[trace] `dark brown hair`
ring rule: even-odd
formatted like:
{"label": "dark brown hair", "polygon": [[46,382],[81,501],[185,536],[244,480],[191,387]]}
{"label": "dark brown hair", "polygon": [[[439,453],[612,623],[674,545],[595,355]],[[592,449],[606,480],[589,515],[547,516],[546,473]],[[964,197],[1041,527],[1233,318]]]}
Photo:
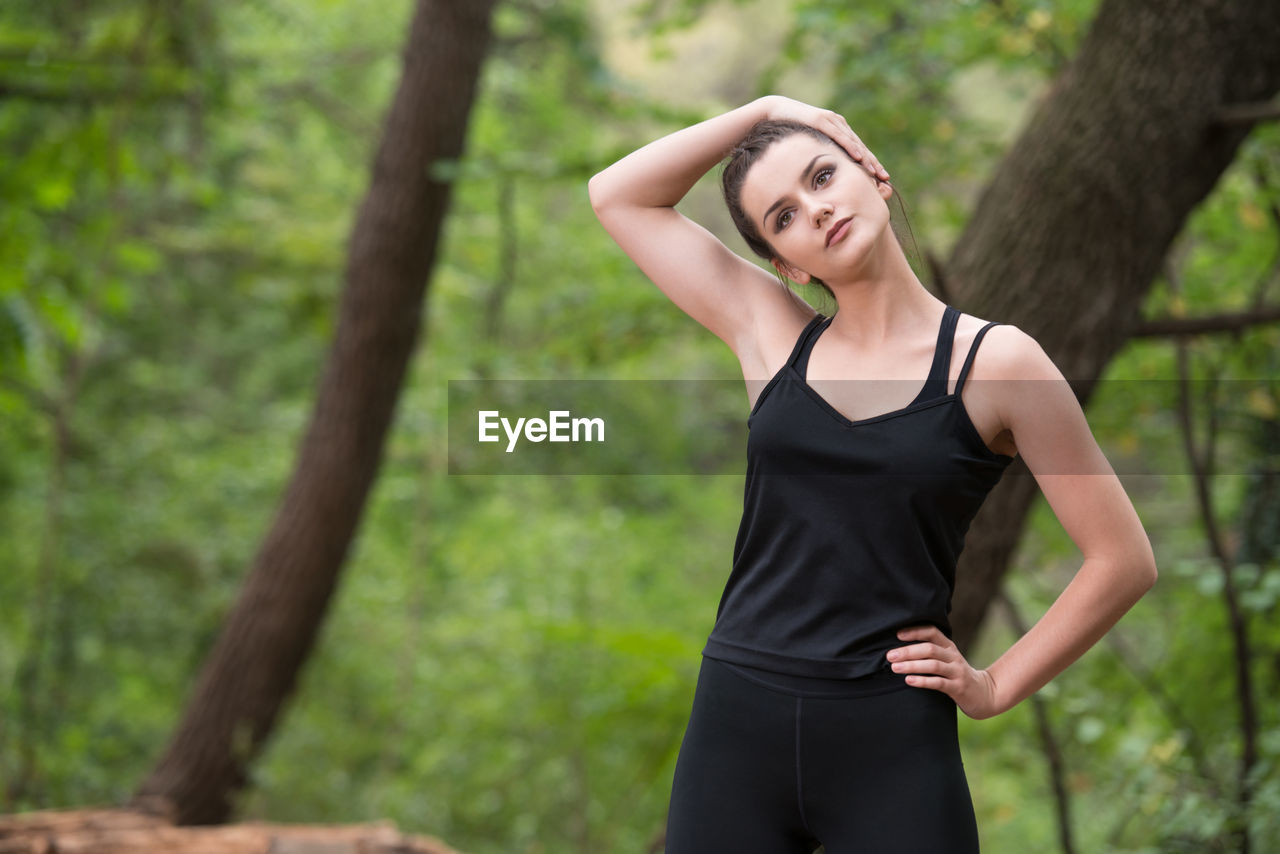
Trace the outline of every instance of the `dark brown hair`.
{"label": "dark brown hair", "polygon": [[[740,234],[751,250],[764,259],[771,261],[778,256],[743,209],[741,201],[742,188],[749,171],[766,151],[775,143],[797,133],[805,133],[820,141],[830,144],[855,163],[845,150],[822,131],[798,121],[781,119],[758,121],[729,152],[728,160],[721,174],[722,192],[731,217]],[[811,282],[821,287],[834,304],[834,295],[828,286],[818,278],[811,276]]]}

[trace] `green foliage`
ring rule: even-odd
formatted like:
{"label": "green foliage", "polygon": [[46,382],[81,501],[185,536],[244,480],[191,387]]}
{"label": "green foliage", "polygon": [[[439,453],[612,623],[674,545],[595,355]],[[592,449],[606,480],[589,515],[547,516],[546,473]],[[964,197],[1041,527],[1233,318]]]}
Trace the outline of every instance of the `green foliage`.
{"label": "green foliage", "polygon": [[[645,141],[710,115],[727,96],[688,74],[680,107],[649,88],[603,25],[617,14],[654,27],[642,65],[655,69],[728,39],[751,40],[735,86],[800,94],[800,80],[822,86],[904,186],[915,240],[938,252],[958,233],[976,192],[1041,88],[1077,47],[1097,3],[738,3],[502,3],[432,285],[424,337],[404,390],[380,475],[320,644],[242,803],[244,817],[307,821],[390,819],[471,852],[642,851],[660,830],[702,648],[728,568],[742,497],[739,477],[448,476],[448,379],[739,379],[733,355],[668,302],[600,230],[585,196],[588,176]],[[276,506],[306,420],[334,319],[347,237],[396,75],[410,7],[270,0],[214,5],[123,1],[107,5],[11,2],[0,16],[0,80],[11,88],[0,122],[0,604],[0,804],[6,811],[124,800],[156,759]],[[1210,557],[1178,428],[1177,364],[1169,341],[1140,341],[1125,350],[1089,405],[1089,420],[1132,495],[1157,551],[1161,581],[1106,640],[1039,693],[1063,754],[1079,851],[1226,851],[1242,744],[1223,567]],[[1275,330],[1259,327],[1190,344],[1193,408],[1203,442],[1209,377],[1264,381],[1219,388],[1213,517],[1242,552],[1231,574],[1248,627],[1261,736],[1249,815],[1256,847],[1280,836],[1279,709],[1280,568],[1277,564]],[[1270,299],[1280,173],[1276,127],[1261,128],[1189,224],[1146,310],[1152,316],[1237,310]],[[993,720],[960,722],[985,849],[1046,850],[1057,845],[1053,795],[1030,701]],[[1027,621],[1046,610],[1080,565],[1077,551],[1047,506],[1036,506],[1007,591]],[[988,664],[1017,638],[997,613],[970,660]],[[688,200],[696,219],[729,233],[705,183]],[[781,52],[755,50],[760,20],[774,22]]]}

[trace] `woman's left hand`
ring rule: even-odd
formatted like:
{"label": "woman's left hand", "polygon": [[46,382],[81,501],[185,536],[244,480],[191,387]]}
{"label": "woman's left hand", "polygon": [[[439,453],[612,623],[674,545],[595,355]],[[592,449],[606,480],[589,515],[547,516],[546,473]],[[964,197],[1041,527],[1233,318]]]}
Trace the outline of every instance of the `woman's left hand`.
{"label": "woman's left hand", "polygon": [[906,680],[909,685],[942,691],[950,696],[967,716],[976,719],[983,719],[995,716],[1004,710],[997,707],[994,681],[986,670],[977,670],[969,665],[954,643],[936,626],[930,624],[898,630],[897,637],[901,640],[918,642],[890,650],[887,656],[895,673],[909,674]]}
{"label": "woman's left hand", "polygon": [[759,99],[765,106],[767,118],[798,121],[821,131],[844,149],[852,159],[867,169],[873,178],[887,182],[890,176],[867,146],[852,129],[847,120],[839,113],[779,95],[769,95]]}

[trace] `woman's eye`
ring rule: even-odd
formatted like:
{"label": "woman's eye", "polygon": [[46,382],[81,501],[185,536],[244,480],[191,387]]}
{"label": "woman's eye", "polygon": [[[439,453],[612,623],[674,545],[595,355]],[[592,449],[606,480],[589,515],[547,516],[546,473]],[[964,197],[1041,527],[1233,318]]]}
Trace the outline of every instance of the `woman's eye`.
{"label": "woman's eye", "polygon": [[829,180],[831,175],[834,170],[830,169],[823,169],[815,177],[815,185],[822,186],[826,184]]}
{"label": "woman's eye", "polygon": [[778,217],[777,224],[778,228],[784,228],[789,223],[792,212],[790,211],[786,211]]}

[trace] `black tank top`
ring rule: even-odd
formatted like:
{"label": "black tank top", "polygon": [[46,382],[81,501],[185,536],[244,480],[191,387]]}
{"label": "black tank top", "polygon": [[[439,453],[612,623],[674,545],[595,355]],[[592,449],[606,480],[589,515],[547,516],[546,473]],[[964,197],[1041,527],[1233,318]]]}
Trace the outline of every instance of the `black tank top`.
{"label": "black tank top", "polygon": [[991,322],[978,331],[951,395],[946,393],[953,337],[960,312],[946,305],[928,378],[914,401],[899,410],[855,421],[845,418],[805,381],[811,347],[832,319],[819,314],[806,325],[787,362],[763,388],[749,416],[743,515],[735,544],[732,567],[703,656],[795,676],[852,679],[883,669],[886,650],[904,644],[895,635],[902,627],[931,623],[951,638],[949,614],[957,562],[969,524],[1013,457],[989,450],[961,403],[961,392],[976,351]]}

